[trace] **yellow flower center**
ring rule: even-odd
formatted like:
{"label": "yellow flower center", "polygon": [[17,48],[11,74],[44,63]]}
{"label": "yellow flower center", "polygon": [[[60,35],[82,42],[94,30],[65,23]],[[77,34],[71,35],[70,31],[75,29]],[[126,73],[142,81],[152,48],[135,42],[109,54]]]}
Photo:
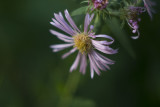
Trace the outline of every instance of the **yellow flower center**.
{"label": "yellow flower center", "polygon": [[92,43],[88,35],[87,35],[83,33],[79,34],[78,34],[74,36],[73,35],[75,45],[73,46],[76,47],[83,55],[84,52],[87,53],[89,52],[92,46]]}

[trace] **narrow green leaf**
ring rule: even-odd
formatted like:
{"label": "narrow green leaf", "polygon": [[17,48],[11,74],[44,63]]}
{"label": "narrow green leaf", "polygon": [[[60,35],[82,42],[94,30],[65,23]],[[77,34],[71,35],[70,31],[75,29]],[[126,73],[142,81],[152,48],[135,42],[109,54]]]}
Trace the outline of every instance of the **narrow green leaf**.
{"label": "narrow green leaf", "polygon": [[86,1],[82,1],[81,4],[84,3],[88,3],[90,1],[87,0]]}
{"label": "narrow green leaf", "polygon": [[79,8],[75,10],[70,14],[73,16],[78,15],[85,14],[88,6],[84,6],[84,7]]}

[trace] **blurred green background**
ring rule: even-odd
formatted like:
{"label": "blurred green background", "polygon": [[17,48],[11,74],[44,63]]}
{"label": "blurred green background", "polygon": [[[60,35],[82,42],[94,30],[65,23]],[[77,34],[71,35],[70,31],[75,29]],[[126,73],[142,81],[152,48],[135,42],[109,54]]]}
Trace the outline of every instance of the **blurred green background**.
{"label": "blurred green background", "polygon": [[[116,61],[116,64],[111,66],[111,70],[107,72],[102,72],[101,76],[95,76],[93,80],[90,77],[89,66],[86,75],[81,75],[78,70],[71,73],[69,73],[69,69],[75,58],[76,54],[65,59],[66,60],[61,60],[61,56],[64,51],[57,53],[52,53],[52,51],[49,47],[51,44],[62,43],[61,41],[49,33],[49,29],[54,29],[56,28],[49,24],[54,12],[63,12],[66,8],[70,12],[80,7],[80,0],[5,0],[1,0],[0,3],[0,107],[160,107],[160,41],[160,25],[159,0],[154,0],[157,2],[156,13],[152,22],[146,12],[142,17],[142,21],[140,24],[141,37],[137,40],[131,40],[130,37],[132,34],[130,29],[125,30],[127,33],[127,37],[134,50],[135,57],[132,57],[127,51],[125,43],[116,38],[116,33],[108,33],[117,39],[113,47],[115,48],[119,48],[119,53],[108,57]],[[105,27],[103,27],[101,32],[108,34]]]}

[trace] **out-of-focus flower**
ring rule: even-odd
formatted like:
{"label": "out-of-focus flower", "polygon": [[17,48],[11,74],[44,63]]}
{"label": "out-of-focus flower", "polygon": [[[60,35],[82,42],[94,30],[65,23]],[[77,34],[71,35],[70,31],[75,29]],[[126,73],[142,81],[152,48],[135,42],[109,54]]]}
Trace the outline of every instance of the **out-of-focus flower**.
{"label": "out-of-focus flower", "polygon": [[[61,40],[67,43],[63,44],[59,44],[53,45],[51,47],[53,50],[53,52],[57,52],[65,49],[70,47],[74,47],[71,50],[63,55],[62,58],[65,58],[76,51],[77,50],[78,50],[78,54],[73,64],[70,69],[70,73],[71,72],[77,68],[80,62],[80,72],[83,74],[85,74],[87,65],[87,55],[89,58],[90,64],[91,78],[95,77],[94,76],[94,72],[96,72],[99,76],[100,74],[100,70],[107,71],[105,70],[110,69],[108,65],[110,65],[114,64],[114,61],[111,60],[102,55],[95,50],[96,49],[103,53],[108,54],[113,54],[117,53],[118,50],[117,49],[115,50],[109,47],[114,41],[115,40],[111,37],[106,35],[94,35],[96,34],[92,32],[93,26],[94,25],[91,25],[89,30],[88,31],[88,27],[94,16],[92,13],[91,17],[89,14],[86,14],[85,18],[84,27],[84,31],[82,32],[78,29],[67,10],[65,10],[65,16],[69,23],[69,24],[65,21],[64,17],[63,17],[61,12],[58,14],[54,14],[55,18],[51,19],[54,21],[50,23],[52,24],[52,25],[60,29],[66,33],[70,35],[70,36],[57,32],[53,30],[50,30],[51,33]],[[105,38],[111,40],[109,41],[103,41],[95,40],[95,38]]]}
{"label": "out-of-focus flower", "polygon": [[152,20],[152,13],[154,13],[155,12],[153,8],[153,7],[155,4],[156,3],[150,0],[143,0],[144,4],[144,5],[146,8],[148,13]]}
{"label": "out-of-focus flower", "polygon": [[132,39],[138,39],[140,35],[140,33],[138,29],[139,29],[138,22],[142,21],[141,20],[141,18],[139,18],[139,14],[140,15],[147,10],[144,9],[146,8],[141,7],[137,7],[132,6],[128,7],[127,12],[127,20],[128,24],[133,30],[132,31],[133,33],[137,33],[139,35],[135,36],[132,36]]}
{"label": "out-of-focus flower", "polygon": [[107,1],[109,0],[91,0],[93,4],[95,9],[101,9],[99,10],[105,9],[109,2]]}

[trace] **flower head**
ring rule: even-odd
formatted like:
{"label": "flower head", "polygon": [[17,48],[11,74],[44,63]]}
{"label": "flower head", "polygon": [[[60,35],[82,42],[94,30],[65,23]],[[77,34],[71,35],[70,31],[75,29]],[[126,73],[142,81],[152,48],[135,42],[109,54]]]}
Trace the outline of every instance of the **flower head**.
{"label": "flower head", "polygon": [[105,8],[106,8],[106,7],[108,4],[109,3],[108,0],[92,0],[92,2],[94,6],[95,9],[100,9],[101,10]]}
{"label": "flower head", "polygon": [[134,33],[138,33],[138,35],[136,36],[132,36],[132,39],[138,39],[140,34],[138,29],[139,29],[138,21],[139,23],[141,20],[141,18],[139,18],[139,14],[140,16],[144,11],[145,13],[145,8],[141,7],[139,7],[129,6],[127,10],[127,16],[126,14],[127,20],[127,21],[129,25],[133,30],[131,31]]}
{"label": "flower head", "polygon": [[74,47],[76,47],[83,55],[83,53],[87,53],[91,50],[92,46],[92,43],[89,36],[83,33],[79,34],[78,34],[72,38],[74,38],[74,44],[75,42]]}
{"label": "flower head", "polygon": [[[63,44],[59,44],[50,46],[53,50],[53,52],[57,52],[70,47],[74,47],[71,50],[63,55],[62,58],[65,58],[76,51],[78,51],[78,54],[73,64],[70,69],[70,73],[71,72],[77,68],[80,62],[80,72],[84,74],[85,74],[87,65],[87,57],[89,58],[90,64],[91,74],[91,78],[95,77],[94,76],[94,72],[96,72],[99,76],[100,74],[100,70],[107,71],[105,70],[110,69],[108,65],[110,65],[114,64],[114,61],[111,60],[102,55],[98,52],[94,49],[96,49],[101,52],[107,54],[113,54],[117,53],[117,49],[116,51],[108,46],[114,42],[114,40],[112,37],[105,35],[94,35],[96,34],[92,32],[93,26],[91,25],[89,30],[88,31],[88,27],[94,16],[92,13],[91,17],[89,14],[86,14],[84,26],[84,31],[82,32],[78,29],[67,10],[65,10],[65,16],[69,23],[69,24],[66,22],[62,14],[63,13],[55,14],[54,13],[55,18],[51,19],[54,21],[50,23],[52,24],[52,25],[60,29],[66,33],[70,35],[70,36],[51,30],[50,31],[52,34],[58,36],[56,37],[63,41],[67,43]],[[97,38],[105,38],[111,40],[109,41],[102,41],[94,40]]]}

